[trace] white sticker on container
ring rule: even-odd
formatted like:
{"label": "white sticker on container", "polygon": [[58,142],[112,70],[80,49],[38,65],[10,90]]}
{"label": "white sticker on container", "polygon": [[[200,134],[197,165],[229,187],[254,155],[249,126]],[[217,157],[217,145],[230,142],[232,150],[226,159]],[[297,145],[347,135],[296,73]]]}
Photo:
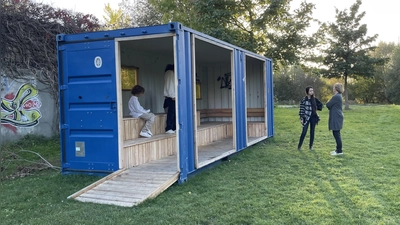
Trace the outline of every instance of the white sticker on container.
{"label": "white sticker on container", "polygon": [[96,56],[94,60],[94,64],[96,68],[100,68],[102,65],[102,58],[100,56]]}

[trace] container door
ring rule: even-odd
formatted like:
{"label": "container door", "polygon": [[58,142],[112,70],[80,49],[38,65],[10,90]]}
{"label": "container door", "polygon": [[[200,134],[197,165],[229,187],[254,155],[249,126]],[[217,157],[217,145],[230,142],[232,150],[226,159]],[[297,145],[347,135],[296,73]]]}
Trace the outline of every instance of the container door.
{"label": "container door", "polygon": [[79,43],[59,43],[59,48],[60,104],[60,114],[62,162],[63,173],[76,171],[83,172],[110,172],[118,170],[118,131],[116,79],[114,41],[102,41]]}

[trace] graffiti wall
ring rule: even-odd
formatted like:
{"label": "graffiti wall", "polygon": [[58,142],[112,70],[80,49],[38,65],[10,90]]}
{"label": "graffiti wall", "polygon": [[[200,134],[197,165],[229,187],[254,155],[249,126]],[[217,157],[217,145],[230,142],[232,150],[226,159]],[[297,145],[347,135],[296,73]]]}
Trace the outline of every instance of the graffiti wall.
{"label": "graffiti wall", "polygon": [[1,137],[0,144],[8,140],[16,140],[28,134],[35,134],[48,136],[52,136],[52,127],[56,109],[54,102],[48,93],[40,91],[41,84],[36,82],[34,79],[30,80],[16,81],[1,75]]}

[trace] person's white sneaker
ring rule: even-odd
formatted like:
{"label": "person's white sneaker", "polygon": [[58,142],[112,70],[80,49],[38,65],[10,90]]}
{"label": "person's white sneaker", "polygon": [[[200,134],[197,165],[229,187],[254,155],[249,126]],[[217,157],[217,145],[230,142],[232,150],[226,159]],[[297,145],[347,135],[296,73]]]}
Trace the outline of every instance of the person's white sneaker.
{"label": "person's white sneaker", "polygon": [[149,133],[145,132],[140,132],[140,136],[148,138],[152,137],[151,136]]}
{"label": "person's white sneaker", "polygon": [[148,135],[149,133],[152,137],[153,135],[153,133],[149,130],[148,131]]}
{"label": "person's white sneaker", "polygon": [[342,151],[341,153],[336,153],[338,152],[335,151],[331,152],[331,154],[332,156],[343,155]]}
{"label": "person's white sneaker", "polygon": [[172,130],[169,130],[165,132],[168,134],[174,134],[176,132]]}

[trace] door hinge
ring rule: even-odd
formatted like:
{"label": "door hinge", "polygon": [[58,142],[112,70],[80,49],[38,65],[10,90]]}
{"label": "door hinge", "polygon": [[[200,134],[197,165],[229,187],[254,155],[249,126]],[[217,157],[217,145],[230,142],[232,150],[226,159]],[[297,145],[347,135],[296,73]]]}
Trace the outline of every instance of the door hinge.
{"label": "door hinge", "polygon": [[67,124],[62,124],[61,127],[62,130],[69,129],[69,125]]}

